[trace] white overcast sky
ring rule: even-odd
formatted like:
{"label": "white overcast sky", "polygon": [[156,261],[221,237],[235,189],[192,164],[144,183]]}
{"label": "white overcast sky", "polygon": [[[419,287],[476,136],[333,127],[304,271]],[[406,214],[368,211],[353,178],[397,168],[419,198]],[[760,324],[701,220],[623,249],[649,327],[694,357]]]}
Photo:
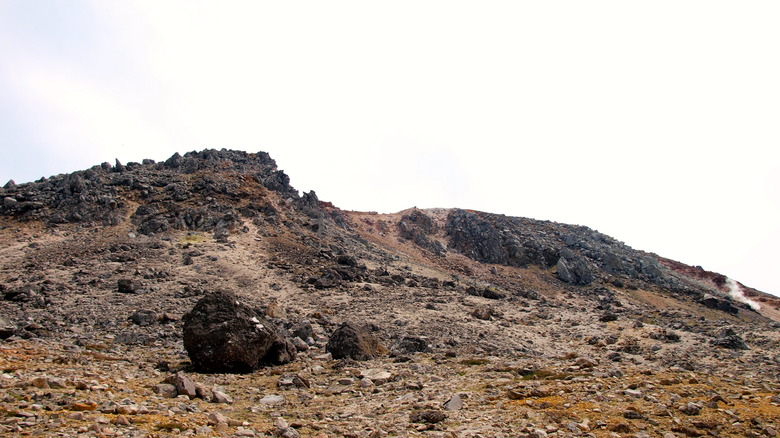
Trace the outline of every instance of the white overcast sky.
{"label": "white overcast sky", "polygon": [[269,152],[300,191],[312,190],[343,209],[394,212],[410,207],[459,207],[589,226],[638,248],[722,273],[753,287],[780,295],[780,78],[780,4],[776,1],[391,1],[295,1],[273,2],[200,1],[0,0],[0,185],[12,178],[18,183],[87,168],[105,161],[163,160],[174,153],[220,147]]}

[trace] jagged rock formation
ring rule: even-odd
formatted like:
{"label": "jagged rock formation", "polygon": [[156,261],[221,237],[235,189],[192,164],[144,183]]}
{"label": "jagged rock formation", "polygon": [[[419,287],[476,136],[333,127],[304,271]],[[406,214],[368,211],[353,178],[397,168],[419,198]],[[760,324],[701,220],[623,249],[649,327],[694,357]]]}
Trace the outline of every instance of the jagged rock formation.
{"label": "jagged rock formation", "polygon": [[[208,150],[175,155],[163,162],[115,163],[25,184],[7,183],[0,191],[0,357],[4,371],[0,387],[11,394],[0,402],[11,421],[0,421],[0,433],[77,434],[132,434],[142,429],[156,435],[261,433],[342,436],[357,430],[367,436],[441,434],[464,436],[581,436],[644,431],[649,435],[710,433],[724,436],[769,435],[780,423],[780,400],[775,377],[780,370],[780,300],[736,283],[737,288],[762,307],[758,311],[728,295],[733,283],[724,276],[634,249],[587,227],[459,209],[412,209],[394,214],[343,211],[310,193],[299,194],[268,154]],[[255,423],[250,426],[223,418],[212,403],[231,403],[236,416]],[[108,417],[110,427],[88,416],[93,409]],[[113,385],[124,399],[103,394]],[[691,418],[717,418],[708,424]],[[184,384],[184,370],[195,383]],[[182,394],[192,403],[183,407]]]}
{"label": "jagged rock formation", "polygon": [[244,218],[273,222],[277,216],[275,208],[267,201],[267,191],[276,192],[308,216],[315,218],[319,216],[317,196],[312,192],[300,196],[289,184],[289,178],[266,153],[249,154],[245,152],[205,150],[201,152],[190,152],[181,157],[178,153],[161,164],[148,160],[113,166],[107,163],[67,175],[60,175],[19,186],[8,184],[2,191],[3,201],[0,213],[24,221],[41,220],[51,224],[76,223],[118,225],[128,217],[139,233],[146,235],[170,230],[215,231],[217,238],[230,233]]}

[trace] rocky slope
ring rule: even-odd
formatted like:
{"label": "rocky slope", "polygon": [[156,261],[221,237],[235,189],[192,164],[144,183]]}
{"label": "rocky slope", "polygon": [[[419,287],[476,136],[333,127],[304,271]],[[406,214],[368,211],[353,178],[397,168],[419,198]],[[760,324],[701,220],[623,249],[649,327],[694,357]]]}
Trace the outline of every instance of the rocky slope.
{"label": "rocky slope", "polygon": [[[726,277],[637,250],[586,227],[457,209],[409,210],[390,215],[344,211],[317,199],[315,192],[299,194],[267,154],[209,150],[170,157],[166,162],[114,163],[17,186],[11,182],[0,191],[0,338],[1,433],[8,435],[125,436],[463,436],[774,436],[780,416],[776,377],[780,368],[778,300],[730,281]],[[297,344],[297,359],[246,374],[198,373],[183,346],[183,318],[201,298],[217,289],[234,293]],[[380,353],[366,361],[333,359],[328,340],[346,322],[368,326],[381,345]]]}

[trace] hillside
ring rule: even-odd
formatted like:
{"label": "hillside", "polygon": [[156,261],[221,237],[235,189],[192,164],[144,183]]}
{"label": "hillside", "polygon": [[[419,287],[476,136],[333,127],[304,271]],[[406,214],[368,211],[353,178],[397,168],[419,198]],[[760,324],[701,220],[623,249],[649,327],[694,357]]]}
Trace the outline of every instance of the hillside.
{"label": "hillside", "polygon": [[[345,211],[318,199],[314,192],[299,194],[268,154],[209,150],[174,156],[164,162],[116,163],[0,189],[0,338],[1,386],[6,395],[0,400],[0,432],[7,435],[160,436],[441,436],[775,436],[780,416],[777,376],[780,371],[780,300],[714,273],[635,249],[586,227],[459,209],[407,210],[393,214]],[[295,360],[243,374],[199,373],[182,344],[183,321],[199,300],[218,290],[232,292],[299,343]],[[371,360],[333,359],[326,344],[344,321],[367,326],[383,347]],[[180,389],[168,394],[161,385],[186,375],[201,386],[200,395]]]}

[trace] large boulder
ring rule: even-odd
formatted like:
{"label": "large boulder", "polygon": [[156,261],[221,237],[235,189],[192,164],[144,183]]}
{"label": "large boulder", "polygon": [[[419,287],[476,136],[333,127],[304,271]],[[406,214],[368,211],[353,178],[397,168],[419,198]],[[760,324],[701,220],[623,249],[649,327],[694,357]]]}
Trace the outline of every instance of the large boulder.
{"label": "large boulder", "polygon": [[387,350],[379,341],[379,339],[372,333],[368,327],[357,325],[349,322],[345,322],[332,334],[326,346],[326,351],[332,354],[333,359],[343,359],[347,358],[355,360],[369,360],[385,354]]}
{"label": "large boulder", "polygon": [[263,317],[263,313],[245,304],[232,292],[219,291],[210,293],[197,302],[193,309],[183,317],[183,338],[184,346],[193,364],[198,371],[209,372],[247,373],[266,365],[275,365],[290,362],[295,358],[295,349],[283,333]]}

